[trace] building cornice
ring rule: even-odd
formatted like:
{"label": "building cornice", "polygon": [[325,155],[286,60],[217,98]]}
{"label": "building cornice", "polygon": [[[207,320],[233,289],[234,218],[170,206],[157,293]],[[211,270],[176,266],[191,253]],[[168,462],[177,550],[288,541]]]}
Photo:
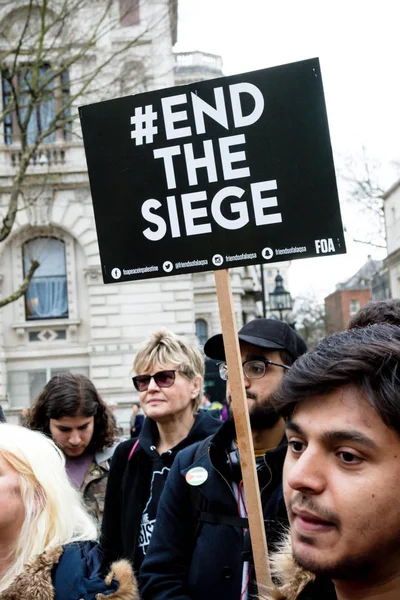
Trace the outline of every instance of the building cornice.
{"label": "building cornice", "polygon": [[383,201],[384,200],[387,200],[400,186],[400,179],[394,183],[382,196]]}
{"label": "building cornice", "polygon": [[383,260],[384,266],[389,267],[396,265],[400,262],[400,248],[399,248],[395,250],[395,251],[391,253]]}

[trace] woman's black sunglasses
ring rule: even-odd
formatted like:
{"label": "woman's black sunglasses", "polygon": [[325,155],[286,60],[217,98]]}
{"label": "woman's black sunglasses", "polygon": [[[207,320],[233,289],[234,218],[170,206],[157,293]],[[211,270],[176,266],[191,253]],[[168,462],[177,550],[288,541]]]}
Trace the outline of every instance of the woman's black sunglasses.
{"label": "woman's black sunglasses", "polygon": [[152,375],[138,375],[132,378],[133,384],[137,391],[142,392],[147,390],[151,379],[153,378],[158,387],[162,388],[171,387],[175,380],[175,373],[180,371],[178,370],[164,370],[156,373]]}

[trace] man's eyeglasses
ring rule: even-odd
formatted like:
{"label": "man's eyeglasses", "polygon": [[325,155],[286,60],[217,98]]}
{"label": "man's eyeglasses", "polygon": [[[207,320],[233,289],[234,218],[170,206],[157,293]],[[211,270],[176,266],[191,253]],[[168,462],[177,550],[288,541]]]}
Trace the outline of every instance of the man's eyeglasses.
{"label": "man's eyeglasses", "polygon": [[175,376],[176,372],[181,372],[178,370],[164,370],[156,373],[152,375],[139,375],[132,377],[133,384],[137,391],[142,392],[147,390],[149,386],[151,379],[153,378],[158,387],[163,388],[171,387],[175,381]]}
{"label": "man's eyeglasses", "polygon": [[[286,370],[289,370],[289,366],[266,359],[260,359],[256,360],[250,360],[242,363],[244,375],[249,379],[260,379],[264,376],[269,365],[273,365],[278,366]],[[226,381],[228,380],[228,370],[226,362],[223,362],[218,365],[219,367],[219,373],[221,378]]]}

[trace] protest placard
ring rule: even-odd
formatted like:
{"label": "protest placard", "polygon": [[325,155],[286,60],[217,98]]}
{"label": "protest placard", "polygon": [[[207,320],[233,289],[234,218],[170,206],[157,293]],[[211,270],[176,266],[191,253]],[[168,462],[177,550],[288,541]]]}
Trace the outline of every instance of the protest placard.
{"label": "protest placard", "polygon": [[345,252],[345,247],[320,69],[318,58],[264,70],[136,95],[82,107],[80,112],[98,235],[104,282],[108,283],[287,260]]}

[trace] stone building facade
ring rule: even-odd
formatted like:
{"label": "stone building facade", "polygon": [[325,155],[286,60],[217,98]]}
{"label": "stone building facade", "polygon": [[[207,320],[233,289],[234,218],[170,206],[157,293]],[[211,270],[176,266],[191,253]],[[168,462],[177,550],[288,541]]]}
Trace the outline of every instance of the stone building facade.
{"label": "stone building facade", "polygon": [[[116,415],[122,427],[128,424],[132,402],[136,396],[131,381],[131,365],[138,346],[154,329],[164,326],[202,346],[207,337],[221,331],[213,273],[203,273],[109,285],[103,285],[94,217],[83,145],[79,138],[80,126],[77,120],[68,139],[57,131],[54,139],[42,144],[30,163],[27,174],[29,178],[12,233],[0,246],[0,295],[5,298],[20,286],[32,258],[41,262],[27,293],[0,310],[0,401],[10,421],[16,422],[22,408],[29,406],[51,376],[65,370],[84,374],[91,378],[105,400],[118,406]],[[72,66],[69,73],[71,88],[83,73],[85,60],[101,61],[111,49],[117,49],[131,38],[139,40],[124,56],[118,79],[112,71],[105,71],[97,89],[107,90],[111,97],[170,86],[175,84],[173,45],[176,33],[176,2],[172,0],[116,0],[113,4],[114,24],[89,56]],[[259,267],[232,269],[232,286],[238,326],[261,314]],[[0,130],[0,209],[3,218],[10,197],[13,181],[21,154],[17,136],[12,136],[4,123]],[[24,1],[12,3],[0,0],[0,28],[11,19],[23,19]],[[97,4],[88,2],[84,14],[74,14],[75,23],[91,23]],[[268,268],[268,279],[273,280],[279,265]],[[87,102],[99,99],[88,90]],[[132,9],[128,19],[123,11],[128,5]]]}
{"label": "stone building facade", "polygon": [[400,179],[383,195],[384,205],[385,224],[387,248],[387,256],[384,262],[388,272],[390,293],[392,298],[400,298]]}
{"label": "stone building facade", "polygon": [[[57,372],[68,370],[85,374],[92,379],[105,400],[119,403],[121,421],[128,421],[133,394],[130,373],[133,355],[138,344],[153,328],[163,325],[194,338],[194,312],[193,285],[190,277],[184,277],[106,286],[102,282],[99,254],[84,150],[80,138],[80,125],[77,119],[67,140],[59,131],[46,143],[42,143],[29,165],[23,199],[11,235],[0,245],[0,267],[1,297],[5,298],[19,287],[24,278],[30,257],[41,262],[27,294],[0,310],[0,400],[10,420],[15,422],[22,407],[28,407],[49,378]],[[130,40],[137,40],[123,55],[117,74],[106,67],[86,94],[87,101],[174,85],[174,61],[172,47],[176,40],[176,2],[172,0],[115,0],[104,24],[104,33],[87,56],[71,65],[68,74],[71,90],[85,72],[86,63],[100,64]],[[0,133],[0,197],[2,217],[7,207],[21,151],[15,130],[10,132],[3,122]],[[25,22],[27,9],[23,0],[11,3],[0,0],[0,29],[11,22],[18,32]],[[86,2],[71,16],[75,27],[93,26],[104,2]],[[6,100],[4,80],[2,86],[3,109]],[[49,10],[58,9],[49,1]],[[106,90],[106,95],[96,96]]]}
{"label": "stone building facade", "polygon": [[175,81],[177,85],[189,84],[197,81],[201,81],[223,76],[223,64],[221,56],[216,55],[199,51],[191,52],[174,52],[175,64]]}

